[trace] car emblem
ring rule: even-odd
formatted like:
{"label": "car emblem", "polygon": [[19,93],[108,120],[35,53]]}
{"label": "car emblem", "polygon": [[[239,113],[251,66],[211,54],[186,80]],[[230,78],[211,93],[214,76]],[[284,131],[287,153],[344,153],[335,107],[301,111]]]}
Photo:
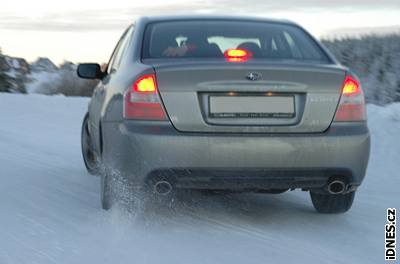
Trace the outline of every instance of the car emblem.
{"label": "car emblem", "polygon": [[251,81],[253,81],[260,80],[262,77],[261,73],[254,72],[250,72],[252,73],[247,74],[246,78]]}

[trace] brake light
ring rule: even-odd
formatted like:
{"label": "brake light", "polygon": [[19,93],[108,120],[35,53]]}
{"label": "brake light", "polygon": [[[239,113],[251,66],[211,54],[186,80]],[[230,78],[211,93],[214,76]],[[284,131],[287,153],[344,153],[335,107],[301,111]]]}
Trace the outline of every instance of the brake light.
{"label": "brake light", "polygon": [[151,75],[147,75],[143,76],[134,82],[134,91],[139,92],[154,92],[157,90],[156,86],[155,77],[152,73]]}
{"label": "brake light", "polygon": [[140,77],[135,81],[131,89],[128,90],[124,95],[124,118],[129,119],[152,120],[167,120],[158,92],[156,78],[155,74],[148,74]]}
{"label": "brake light", "polygon": [[357,81],[358,80],[356,80],[350,76],[346,76],[343,87],[342,91],[342,95],[346,96],[357,95],[359,92],[360,94],[360,87]]}
{"label": "brake light", "polygon": [[348,74],[345,78],[342,89],[342,92],[338,108],[335,117],[334,121],[342,122],[353,121],[362,121],[366,120],[365,101],[363,91],[358,81],[353,77]]}
{"label": "brake light", "polygon": [[224,55],[227,61],[232,62],[242,62],[246,61],[250,58],[252,57],[252,53],[246,50],[242,49],[229,49],[224,52]]}

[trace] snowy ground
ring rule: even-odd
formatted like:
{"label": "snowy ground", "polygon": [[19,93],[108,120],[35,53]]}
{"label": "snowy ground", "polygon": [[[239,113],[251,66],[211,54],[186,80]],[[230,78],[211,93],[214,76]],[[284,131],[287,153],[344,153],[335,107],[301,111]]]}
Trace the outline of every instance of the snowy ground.
{"label": "snowy ground", "polygon": [[14,95],[0,94],[0,264],[50,263],[264,263],[384,263],[384,229],[387,207],[400,207],[400,104],[385,107],[369,106],[368,110],[372,141],[372,152],[367,178],[357,195],[352,210],[345,215],[319,215],[314,212],[308,194],[298,191],[275,195],[249,195],[209,196],[198,194],[176,202],[172,210],[159,210],[139,213],[136,217],[118,209],[110,212],[101,211],[99,203],[99,179],[88,175],[85,171],[81,158],[79,141],[81,120],[86,109],[88,100],[81,98],[49,97],[37,95]]}

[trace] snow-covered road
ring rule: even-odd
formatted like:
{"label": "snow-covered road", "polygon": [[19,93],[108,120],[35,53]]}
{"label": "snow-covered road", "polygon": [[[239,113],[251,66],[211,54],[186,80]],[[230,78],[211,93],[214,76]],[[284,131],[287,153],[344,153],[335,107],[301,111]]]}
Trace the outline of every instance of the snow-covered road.
{"label": "snow-covered road", "polygon": [[99,203],[99,178],[86,174],[80,152],[80,125],[89,99],[54,96],[0,94],[0,264],[53,263],[248,263],[384,263],[384,229],[387,207],[400,207],[400,104],[385,107],[369,106],[368,110],[372,141],[372,152],[366,181],[358,193],[351,212],[341,215],[321,215],[314,212],[307,193],[298,191],[275,195],[236,194],[223,196],[194,194],[175,203],[172,210],[160,209],[133,215],[117,209],[107,212],[101,210]]}

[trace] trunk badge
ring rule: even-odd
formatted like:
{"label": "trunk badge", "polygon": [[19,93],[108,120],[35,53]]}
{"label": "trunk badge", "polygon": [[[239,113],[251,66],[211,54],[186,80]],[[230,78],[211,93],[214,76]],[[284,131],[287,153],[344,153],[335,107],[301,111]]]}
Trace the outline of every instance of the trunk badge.
{"label": "trunk badge", "polygon": [[255,72],[251,72],[247,74],[246,78],[251,81],[253,81],[260,80],[262,77],[261,73]]}

